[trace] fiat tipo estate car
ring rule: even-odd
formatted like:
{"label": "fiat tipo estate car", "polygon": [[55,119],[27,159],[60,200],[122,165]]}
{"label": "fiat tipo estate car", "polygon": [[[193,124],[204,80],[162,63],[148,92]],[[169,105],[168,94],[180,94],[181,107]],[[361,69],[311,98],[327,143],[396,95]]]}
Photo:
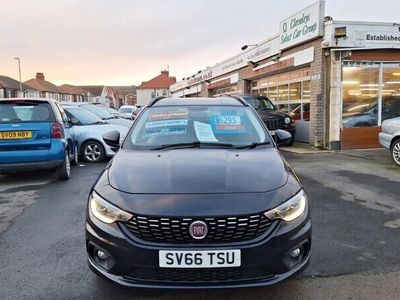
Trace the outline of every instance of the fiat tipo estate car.
{"label": "fiat tipo estate car", "polygon": [[305,269],[309,262],[311,242],[311,221],[307,195],[293,169],[281,155],[277,148],[278,143],[287,143],[291,137],[289,132],[276,130],[277,142],[273,140],[267,128],[252,107],[246,102],[238,98],[222,97],[216,98],[155,99],[143,109],[121,145],[118,131],[106,133],[103,137],[108,145],[120,149],[100,175],[90,192],[87,209],[86,232],[86,242],[89,267],[98,274],[122,285],[134,287],[157,288],[223,288],[270,285],[281,281]]}

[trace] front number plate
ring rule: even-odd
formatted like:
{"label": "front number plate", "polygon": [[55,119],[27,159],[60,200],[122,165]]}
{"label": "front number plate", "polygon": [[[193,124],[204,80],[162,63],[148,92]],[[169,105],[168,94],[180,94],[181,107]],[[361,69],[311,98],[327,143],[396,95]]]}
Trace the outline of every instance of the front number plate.
{"label": "front number plate", "polygon": [[216,268],[237,267],[241,267],[241,250],[230,250],[208,251],[171,251],[159,250],[159,266],[162,268]]}

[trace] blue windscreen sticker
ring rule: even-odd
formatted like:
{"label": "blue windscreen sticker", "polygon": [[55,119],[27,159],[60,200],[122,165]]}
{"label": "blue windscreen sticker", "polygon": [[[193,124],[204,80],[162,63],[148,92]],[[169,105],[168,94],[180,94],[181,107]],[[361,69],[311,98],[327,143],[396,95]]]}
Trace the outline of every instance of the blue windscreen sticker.
{"label": "blue windscreen sticker", "polygon": [[169,127],[165,128],[161,127],[155,127],[157,128],[152,128],[146,129],[144,133],[144,137],[149,138],[149,137],[153,137],[172,136],[186,135],[187,131],[186,127]]}

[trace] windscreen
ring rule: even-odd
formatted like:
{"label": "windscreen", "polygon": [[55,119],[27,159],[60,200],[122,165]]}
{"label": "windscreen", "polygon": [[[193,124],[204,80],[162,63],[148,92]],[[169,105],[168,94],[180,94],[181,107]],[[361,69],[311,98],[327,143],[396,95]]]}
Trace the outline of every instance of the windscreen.
{"label": "windscreen", "polygon": [[106,110],[96,106],[94,105],[88,104],[86,105],[81,105],[82,108],[91,112],[97,116],[102,119],[110,119],[115,117]]}
{"label": "windscreen", "polygon": [[186,143],[194,143],[198,142],[202,143],[229,144],[236,146],[246,145],[254,143],[261,143],[270,142],[270,138],[262,124],[261,124],[254,111],[246,107],[228,106],[169,106],[167,107],[155,107],[145,108],[138,118],[125,141],[123,148],[155,148],[164,145],[168,145]]}
{"label": "windscreen", "polygon": [[53,113],[49,104],[45,102],[17,100],[15,101],[5,101],[0,102],[0,123],[42,122],[54,122],[54,117]]}
{"label": "windscreen", "polygon": [[83,125],[85,125],[98,124],[103,122],[101,119],[94,114],[89,111],[86,110],[78,107],[67,107],[65,109],[69,115],[75,118]]}

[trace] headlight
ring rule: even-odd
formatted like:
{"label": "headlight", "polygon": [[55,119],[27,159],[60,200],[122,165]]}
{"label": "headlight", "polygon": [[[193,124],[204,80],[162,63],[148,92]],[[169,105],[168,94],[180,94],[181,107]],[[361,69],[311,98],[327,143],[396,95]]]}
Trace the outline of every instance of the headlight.
{"label": "headlight", "polygon": [[273,209],[269,211],[264,213],[265,216],[271,220],[276,219],[281,219],[287,222],[293,221],[302,215],[305,211],[307,204],[307,197],[303,189],[285,203],[284,203]]}
{"label": "headlight", "polygon": [[89,202],[90,208],[95,217],[101,221],[105,223],[109,224],[113,223],[117,221],[127,221],[134,216],[114,206],[99,196],[97,193],[93,192],[90,196]]}
{"label": "headlight", "polygon": [[292,121],[290,117],[285,117],[284,122],[285,120],[285,124],[289,125]]}

